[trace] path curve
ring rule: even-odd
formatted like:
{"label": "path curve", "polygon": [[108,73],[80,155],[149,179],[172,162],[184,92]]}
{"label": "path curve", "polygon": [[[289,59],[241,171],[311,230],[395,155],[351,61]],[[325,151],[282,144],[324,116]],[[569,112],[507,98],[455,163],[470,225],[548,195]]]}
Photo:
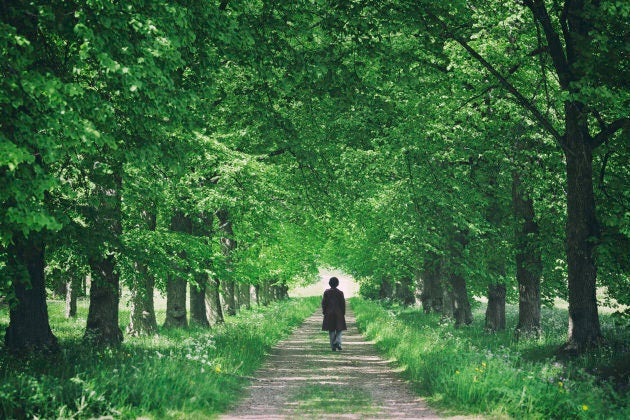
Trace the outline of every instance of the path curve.
{"label": "path curve", "polygon": [[427,407],[423,400],[412,393],[408,386],[392,368],[388,362],[380,357],[372,343],[365,340],[356,327],[354,314],[348,308],[347,319],[348,328],[343,337],[343,352],[331,352],[328,342],[328,333],[321,331],[322,316],[318,311],[307,319],[289,338],[273,348],[268,360],[255,374],[256,379],[246,391],[244,399],[229,413],[221,419],[286,419],[305,418],[364,419],[368,418],[393,419],[443,418]]}

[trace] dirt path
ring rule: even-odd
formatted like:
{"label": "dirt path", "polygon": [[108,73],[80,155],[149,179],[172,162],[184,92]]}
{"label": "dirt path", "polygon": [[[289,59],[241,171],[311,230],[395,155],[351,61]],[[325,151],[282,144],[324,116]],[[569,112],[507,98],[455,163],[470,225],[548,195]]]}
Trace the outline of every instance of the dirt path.
{"label": "dirt path", "polygon": [[343,337],[343,352],[331,352],[327,333],[321,331],[321,314],[317,312],[306,320],[289,338],[275,347],[264,366],[255,374],[256,379],[246,392],[245,397],[233,411],[221,419],[247,419],[342,418],[346,419],[385,418],[407,419],[424,418],[441,418],[426,406],[422,400],[414,395],[386,361],[379,357],[373,345],[362,337],[357,330],[353,313],[349,310],[347,316],[348,328]]}

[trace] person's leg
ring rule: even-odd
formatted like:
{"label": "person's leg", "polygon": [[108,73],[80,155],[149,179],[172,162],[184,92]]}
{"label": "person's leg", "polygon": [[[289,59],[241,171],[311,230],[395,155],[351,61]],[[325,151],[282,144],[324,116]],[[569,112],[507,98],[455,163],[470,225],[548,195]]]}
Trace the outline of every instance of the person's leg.
{"label": "person's leg", "polygon": [[342,349],[341,345],[342,335],[342,330],[337,330],[339,331],[336,331],[335,343],[334,344],[336,348],[340,350]]}
{"label": "person's leg", "polygon": [[329,331],[329,336],[331,349],[334,351],[336,351],[337,345],[336,347],[336,342],[337,336],[336,331],[332,330],[334,331]]}

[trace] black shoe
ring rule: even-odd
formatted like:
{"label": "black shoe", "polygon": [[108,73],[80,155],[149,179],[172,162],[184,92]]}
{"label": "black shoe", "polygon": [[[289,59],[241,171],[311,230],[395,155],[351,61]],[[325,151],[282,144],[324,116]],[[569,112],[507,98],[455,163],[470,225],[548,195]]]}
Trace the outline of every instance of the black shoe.
{"label": "black shoe", "polygon": [[336,347],[332,347],[332,351],[334,352],[338,349]]}
{"label": "black shoe", "polygon": [[338,344],[336,348],[338,349],[336,350],[342,351],[342,347],[339,345]]}

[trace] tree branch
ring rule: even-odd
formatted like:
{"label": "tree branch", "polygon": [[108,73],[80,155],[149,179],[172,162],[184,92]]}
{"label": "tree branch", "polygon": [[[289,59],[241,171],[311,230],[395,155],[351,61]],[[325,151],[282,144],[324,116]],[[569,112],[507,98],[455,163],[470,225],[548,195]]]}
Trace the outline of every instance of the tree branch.
{"label": "tree branch", "polygon": [[[496,78],[504,88],[514,96],[519,104],[530,112],[546,131],[552,135],[563,147],[565,143],[564,136],[559,133],[548,119],[526,98],[493,66],[482,56],[476,50],[470,46],[466,40],[450,31],[446,24],[436,15],[428,13],[442,28],[447,36],[459,43],[464,49]],[[526,3],[531,3],[531,0],[525,0]]]}
{"label": "tree branch", "polygon": [[548,119],[526,98],[493,66],[464,40],[458,37],[454,37],[455,41],[459,43],[464,49],[494,76],[497,78],[501,85],[515,97],[520,105],[529,111],[542,126],[548,132],[559,142],[562,144],[564,143],[564,137],[559,133]]}
{"label": "tree branch", "polygon": [[596,148],[605,142],[620,129],[625,128],[630,129],[630,117],[625,117],[617,119],[603,129],[593,138],[591,145],[593,149]]}

